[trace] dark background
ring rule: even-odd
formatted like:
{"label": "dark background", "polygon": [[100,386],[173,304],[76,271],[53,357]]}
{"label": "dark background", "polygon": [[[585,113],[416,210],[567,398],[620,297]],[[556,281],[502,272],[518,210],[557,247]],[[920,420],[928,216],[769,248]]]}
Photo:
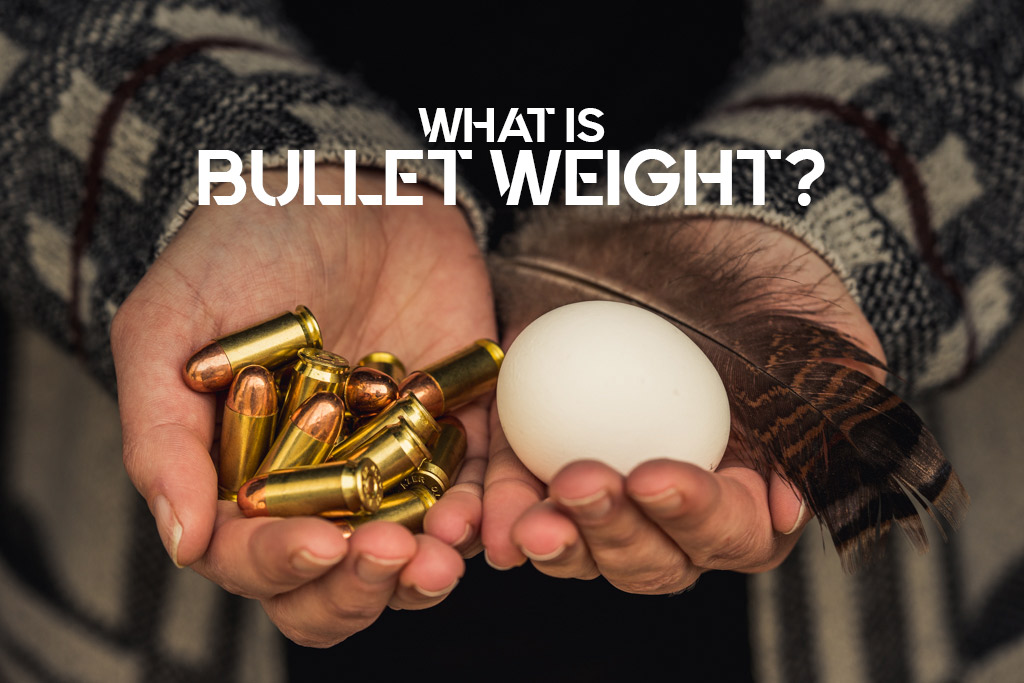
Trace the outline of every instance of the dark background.
{"label": "dark background", "polygon": [[[340,71],[357,73],[371,89],[394,102],[414,130],[420,130],[417,108],[494,107],[499,130],[509,107],[556,107],[556,115],[548,117],[548,143],[524,146],[536,150],[579,148],[635,150],[650,145],[659,133],[685,126],[725,81],[739,51],[742,35],[741,2],[682,3],[674,16],[644,4],[629,16],[598,16],[596,5],[583,10],[551,5],[537,12],[502,4],[475,7],[471,12],[440,12],[404,20],[396,10],[383,24],[380,9],[293,2],[288,11],[317,47],[319,56]],[[691,681],[745,681],[751,678],[745,577],[719,572],[704,575],[694,589],[677,596],[635,596],[619,592],[603,580],[571,581],[547,578],[528,566],[503,573],[490,569],[480,555],[467,563],[466,575],[455,592],[439,606],[423,612],[386,612],[377,624],[330,650],[311,650],[289,644],[289,668],[294,681],[426,676],[455,680],[633,680],[656,675]],[[493,209],[492,244],[516,225],[517,216],[500,198],[486,149],[494,147],[481,140],[473,142],[474,160],[459,164],[460,174]],[[597,143],[566,144],[562,122],[567,107],[602,109],[605,137]],[[514,157],[516,144],[507,142],[500,147]]]}
{"label": "dark background", "polygon": [[[726,78],[738,54],[742,37],[742,1],[727,0],[709,3],[678,3],[678,10],[622,9],[614,16],[600,16],[596,8],[586,10],[550,5],[535,11],[499,3],[483,5],[470,12],[428,14],[410,19],[392,17],[382,26],[378,8],[363,9],[307,3],[289,4],[290,19],[306,33],[321,59],[345,74],[357,74],[371,90],[392,101],[413,131],[421,132],[418,109],[473,107],[475,120],[488,106],[495,109],[496,136],[510,108],[518,107],[533,132],[534,117],[525,115],[526,107],[554,107],[556,114],[547,116],[547,142],[521,145],[518,137],[501,144],[484,142],[482,129],[474,131],[473,144],[458,143],[457,148],[473,150],[473,160],[458,162],[460,174],[495,211],[491,226],[492,242],[514,226],[515,215],[499,195],[487,150],[501,147],[508,161],[520,147],[536,150],[539,169],[548,149],[608,149],[635,150],[651,145],[660,132],[676,130],[695,117]],[[564,110],[571,107],[577,110],[592,106],[603,111],[604,138],[596,143],[565,143]],[[361,32],[352,27],[378,26],[374,32]]]}

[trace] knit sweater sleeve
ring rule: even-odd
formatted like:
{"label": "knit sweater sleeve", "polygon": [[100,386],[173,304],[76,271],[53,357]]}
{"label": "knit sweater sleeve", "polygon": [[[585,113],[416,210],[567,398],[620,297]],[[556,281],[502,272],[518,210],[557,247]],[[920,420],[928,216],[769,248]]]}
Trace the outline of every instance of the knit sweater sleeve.
{"label": "knit sweater sleeve", "polygon": [[[718,102],[695,124],[652,145],[669,152],[679,163],[670,170],[681,173],[686,150],[696,150],[698,171],[719,172],[721,150],[780,150],[781,160],[766,159],[764,205],[755,205],[752,164],[733,155],[731,201],[723,203],[719,184],[697,184],[696,202],[688,206],[682,186],[669,202],[655,208],[624,202],[617,210],[631,223],[645,217],[722,216],[756,219],[793,234],[825,258],[843,279],[878,334],[894,373],[905,380],[900,391],[923,391],[960,378],[1003,337],[1024,306],[1024,10],[1013,0],[884,1],[827,1],[811,12],[804,3],[760,0],[750,7],[750,47],[736,78]],[[819,151],[825,162],[824,173],[809,187],[810,205],[800,205],[798,183],[812,165],[786,163],[788,153],[807,148]],[[605,221],[616,208],[590,207]],[[646,190],[653,196],[664,186],[654,184]]]}
{"label": "knit sweater sleeve", "polygon": [[[17,316],[39,323],[54,337],[80,352],[106,382],[113,378],[108,327],[117,308],[184,221],[197,202],[198,149],[232,150],[246,160],[251,149],[264,150],[264,167],[284,164],[286,149],[315,149],[319,161],[341,161],[344,150],[356,150],[360,165],[383,167],[385,150],[422,148],[422,138],[398,124],[387,107],[356,83],[330,71],[310,58],[271,0],[142,0],[130,3],[98,0],[86,2],[13,2],[0,5],[0,241],[6,262],[0,270],[0,302]],[[401,170],[418,172],[418,182],[440,187],[443,173],[432,163],[403,160]],[[478,231],[482,224],[471,200],[459,196]]]}

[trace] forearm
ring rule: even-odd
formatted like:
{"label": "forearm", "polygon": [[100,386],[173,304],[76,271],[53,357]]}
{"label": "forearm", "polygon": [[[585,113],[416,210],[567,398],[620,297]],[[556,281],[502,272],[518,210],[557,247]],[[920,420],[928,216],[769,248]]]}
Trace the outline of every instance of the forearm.
{"label": "forearm", "polygon": [[[113,376],[108,330],[117,308],[187,218],[197,201],[197,149],[228,149],[246,158],[251,149],[265,150],[266,166],[281,166],[287,149],[315,149],[319,161],[340,161],[346,149],[357,150],[359,165],[383,167],[385,149],[417,149],[421,142],[392,118],[387,107],[359,86],[314,62],[269,0],[255,0],[210,6],[202,2],[179,4],[150,0],[130,4],[68,3],[58,11],[13,5],[0,10],[0,137],[0,217],[0,240],[7,248],[2,304],[20,316],[35,322],[84,356],[110,387]],[[441,188],[440,167],[406,161],[400,170],[417,172],[419,182]]]}
{"label": "forearm", "polygon": [[883,11],[843,11],[841,2],[816,12],[788,13],[785,30],[759,33],[742,69],[719,103],[689,129],[651,144],[672,153],[682,167],[684,149],[697,149],[699,171],[719,171],[719,150],[780,149],[782,157],[799,148],[816,149],[826,161],[825,173],[810,187],[811,203],[806,208],[797,203],[798,183],[809,167],[768,160],[764,206],[753,206],[753,184],[749,161],[733,160],[731,203],[724,203],[719,185],[699,184],[695,205],[686,205],[683,191],[662,207],[635,205],[554,211],[530,229],[538,236],[553,227],[619,224],[628,232],[631,224],[699,216],[742,218],[778,228],[803,241],[832,267],[877,333],[902,394],[930,389],[961,376],[1000,339],[1022,308],[1024,246],[1015,236],[1024,205],[1020,168],[1024,160],[1024,107],[1019,92],[1024,67],[1017,56],[1024,27],[1009,3],[979,2],[947,12],[910,3],[888,3]]}

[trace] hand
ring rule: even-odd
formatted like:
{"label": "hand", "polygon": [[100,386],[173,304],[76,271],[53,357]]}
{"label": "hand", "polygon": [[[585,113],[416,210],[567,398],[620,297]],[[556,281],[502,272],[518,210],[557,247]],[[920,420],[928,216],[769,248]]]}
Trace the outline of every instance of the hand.
{"label": "hand", "polygon": [[[188,566],[234,593],[260,599],[271,618],[288,637],[304,645],[329,646],[370,625],[387,604],[412,610],[433,605],[451,590],[465,568],[456,548],[471,549],[480,525],[480,493],[486,450],[486,406],[468,406],[458,414],[467,428],[468,456],[458,483],[431,510],[426,523],[433,536],[415,535],[392,523],[365,524],[348,540],[328,522],[314,518],[242,518],[235,503],[217,500],[217,476],[210,453],[215,427],[216,397],[188,390],[181,377],[182,365],[205,342],[304,304],[319,318],[325,347],[354,360],[373,350],[391,350],[412,370],[496,331],[488,275],[470,229],[458,208],[443,205],[440,194],[423,189],[423,206],[305,206],[296,200],[285,207],[263,205],[250,194],[238,205],[199,207],[119,309],[110,333],[117,372],[126,470],[154,514],[163,543],[177,565]],[[383,193],[383,176],[374,171],[360,171],[357,180],[360,193]],[[334,167],[318,167],[318,187],[343,187],[343,171]],[[278,195],[285,186],[284,172],[267,172],[264,181],[269,193]]]}
{"label": "hand", "polygon": [[[776,567],[790,553],[810,515],[793,489],[775,473],[767,483],[759,473],[743,465],[735,443],[731,442],[723,462],[714,473],[686,463],[664,460],[645,462],[625,477],[599,462],[583,460],[564,467],[546,487],[521,464],[506,441],[493,410],[491,426],[491,453],[485,484],[483,541],[488,562],[498,568],[509,568],[530,560],[539,571],[557,577],[590,579],[601,575],[623,591],[647,594],[673,593],[686,589],[706,570],[719,568],[754,573]],[[786,271],[786,276],[767,278],[759,286],[776,291],[775,301],[801,306],[796,297],[806,297],[809,285],[818,304],[814,317],[844,332],[866,350],[884,361],[881,347],[871,327],[831,268],[798,240],[755,222],[731,222],[724,226],[708,220],[687,230],[694,241],[687,248],[728,241],[728,247],[743,255],[750,273]],[[512,327],[509,343],[528,321],[508,321]],[[884,381],[882,374],[872,370],[875,380]]]}

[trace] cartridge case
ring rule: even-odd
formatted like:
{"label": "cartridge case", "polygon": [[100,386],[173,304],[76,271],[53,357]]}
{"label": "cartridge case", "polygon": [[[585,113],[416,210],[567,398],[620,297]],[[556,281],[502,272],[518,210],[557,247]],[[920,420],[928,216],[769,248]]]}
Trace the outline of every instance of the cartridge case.
{"label": "cartridge case", "polygon": [[414,533],[422,533],[425,514],[436,501],[436,497],[424,487],[417,486],[385,497],[376,512],[372,514],[345,515],[343,511],[333,511],[322,514],[330,520],[348,537],[360,526],[372,521],[389,521],[403,525]]}
{"label": "cartridge case", "polygon": [[356,418],[375,414],[386,408],[397,399],[397,383],[392,377],[376,369],[365,367],[356,367],[345,378],[342,393],[347,408]]}
{"label": "cartridge case", "polygon": [[321,464],[337,440],[344,422],[344,404],[337,395],[327,392],[319,392],[310,397],[293,414],[277,436],[257,471],[261,475],[277,470]]}
{"label": "cartridge case", "polygon": [[[291,365],[287,365],[273,372],[277,391],[278,403],[278,410],[279,414],[294,372]],[[280,420],[278,425],[280,427]]]}
{"label": "cartridge case", "polygon": [[221,428],[218,470],[219,497],[234,501],[239,487],[253,476],[272,441],[277,411],[277,395],[274,379],[270,372],[261,366],[247,366],[239,372],[232,384],[224,406]]}
{"label": "cartridge case", "polygon": [[455,409],[495,389],[498,374],[504,355],[499,346],[493,341],[482,339],[470,346],[422,370],[414,372],[405,378],[399,387],[399,396],[414,395],[435,418]]}
{"label": "cartridge case", "polygon": [[311,515],[330,510],[343,510],[356,513],[374,513],[382,503],[379,471],[372,462],[365,461],[357,463],[330,463],[317,466],[275,471],[256,477],[244,484],[239,491],[237,500],[240,510],[247,516],[288,516]]}
{"label": "cartridge case", "polygon": [[400,422],[399,424],[387,426],[375,436],[369,440],[346,461],[351,462],[372,461],[380,471],[382,489],[386,491],[412,472],[425,460],[430,457],[430,450],[407,424]]}
{"label": "cartridge case", "polygon": [[309,347],[298,350],[298,358],[292,369],[287,391],[281,407],[281,414],[289,416],[312,395],[319,392],[329,392],[341,397],[345,381],[350,371],[350,365],[344,357],[315,347]]}
{"label": "cartridge case", "polygon": [[236,373],[248,365],[260,365],[272,370],[287,364],[295,358],[298,351],[305,347],[322,348],[321,332],[315,318],[305,306],[298,306],[294,312],[288,312],[248,328],[214,340],[205,345],[188,360],[183,369],[183,374],[186,384],[195,391],[210,392],[227,388]]}
{"label": "cartridge case", "polygon": [[396,382],[401,382],[407,373],[404,365],[395,355],[388,352],[373,352],[365,356],[358,361],[357,366],[375,369],[388,375],[393,378]]}
{"label": "cartridge case", "polygon": [[410,396],[396,401],[389,407],[360,426],[332,449],[328,457],[328,461],[342,461],[347,460],[372,438],[387,427],[405,423],[428,448],[432,446],[440,435],[441,429],[437,422],[425,409],[415,397]]}
{"label": "cartridge case", "polygon": [[431,450],[430,458],[420,463],[416,470],[405,476],[399,484],[402,489],[411,489],[417,486],[423,486],[434,496],[439,498],[455,481],[465,456],[467,444],[465,430],[461,422],[456,418],[450,416],[439,419],[442,430],[437,442]]}

